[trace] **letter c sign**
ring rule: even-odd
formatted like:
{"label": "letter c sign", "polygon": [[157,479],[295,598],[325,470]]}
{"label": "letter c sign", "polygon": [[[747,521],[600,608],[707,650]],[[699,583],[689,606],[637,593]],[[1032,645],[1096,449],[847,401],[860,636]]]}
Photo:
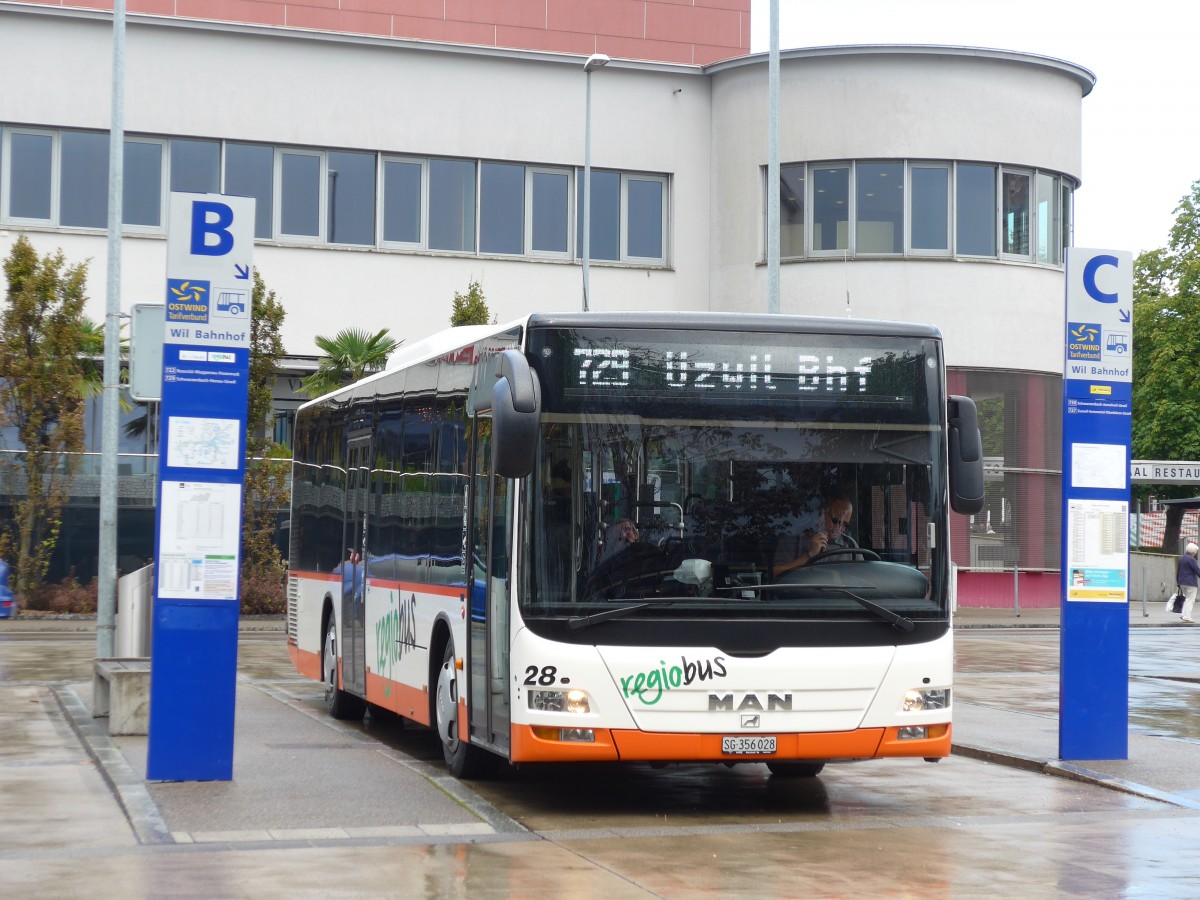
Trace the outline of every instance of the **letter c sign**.
{"label": "letter c sign", "polygon": [[228,227],[233,223],[234,215],[231,207],[221,202],[195,200],[192,206],[191,244],[190,251],[193,256],[220,256],[228,254],[234,248],[234,237]]}
{"label": "letter c sign", "polygon": [[1083,273],[1083,285],[1088,295],[1098,302],[1108,304],[1114,304],[1118,302],[1118,293],[1107,293],[1100,290],[1096,283],[1096,271],[1103,266],[1111,266],[1117,269],[1119,261],[1116,256],[1108,255],[1098,255],[1091,258],[1085,265]]}

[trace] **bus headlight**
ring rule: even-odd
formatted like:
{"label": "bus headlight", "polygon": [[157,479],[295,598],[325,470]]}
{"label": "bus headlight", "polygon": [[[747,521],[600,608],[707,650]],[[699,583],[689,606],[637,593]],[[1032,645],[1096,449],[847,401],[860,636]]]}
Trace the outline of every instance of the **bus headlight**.
{"label": "bus headlight", "polygon": [[579,713],[583,714],[590,713],[590,702],[587,693],[581,690],[548,690],[538,689],[528,691],[528,705],[530,709],[549,712]]}
{"label": "bus headlight", "polygon": [[911,712],[944,709],[948,708],[950,704],[950,689],[914,689],[906,692],[904,697],[902,709],[906,712]]}

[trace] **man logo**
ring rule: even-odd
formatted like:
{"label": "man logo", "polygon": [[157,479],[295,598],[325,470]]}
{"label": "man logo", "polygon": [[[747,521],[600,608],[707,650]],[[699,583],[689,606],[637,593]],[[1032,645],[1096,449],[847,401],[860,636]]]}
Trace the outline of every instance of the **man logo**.
{"label": "man logo", "polygon": [[741,718],[741,728],[757,728],[761,727],[761,717],[758,715],[743,715]]}

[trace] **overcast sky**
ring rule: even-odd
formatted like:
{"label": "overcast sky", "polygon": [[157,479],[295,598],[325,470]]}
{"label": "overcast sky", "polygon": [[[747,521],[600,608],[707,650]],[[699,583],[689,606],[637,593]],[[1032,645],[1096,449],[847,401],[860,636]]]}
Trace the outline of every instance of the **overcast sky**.
{"label": "overcast sky", "polygon": [[[1072,62],[1094,72],[1098,84],[1083,101],[1082,185],[1076,195],[1075,246],[1140,252],[1166,245],[1178,203],[1200,176],[1200,92],[1198,88],[1200,5],[1192,0],[1147,0],[1118,4],[1108,0],[1008,0],[1000,5],[972,0],[911,0],[905,3],[864,0],[819,4],[793,0],[780,0],[780,49],[851,44],[949,44],[1031,52]],[[752,0],[751,52],[768,52],[770,0]]]}

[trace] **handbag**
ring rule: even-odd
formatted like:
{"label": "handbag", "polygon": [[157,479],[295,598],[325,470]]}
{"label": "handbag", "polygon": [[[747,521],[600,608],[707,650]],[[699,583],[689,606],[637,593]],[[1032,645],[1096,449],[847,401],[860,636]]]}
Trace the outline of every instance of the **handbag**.
{"label": "handbag", "polygon": [[1170,613],[1182,613],[1183,604],[1185,599],[1181,589],[1177,587],[1176,591],[1168,600],[1166,606],[1166,611]]}

